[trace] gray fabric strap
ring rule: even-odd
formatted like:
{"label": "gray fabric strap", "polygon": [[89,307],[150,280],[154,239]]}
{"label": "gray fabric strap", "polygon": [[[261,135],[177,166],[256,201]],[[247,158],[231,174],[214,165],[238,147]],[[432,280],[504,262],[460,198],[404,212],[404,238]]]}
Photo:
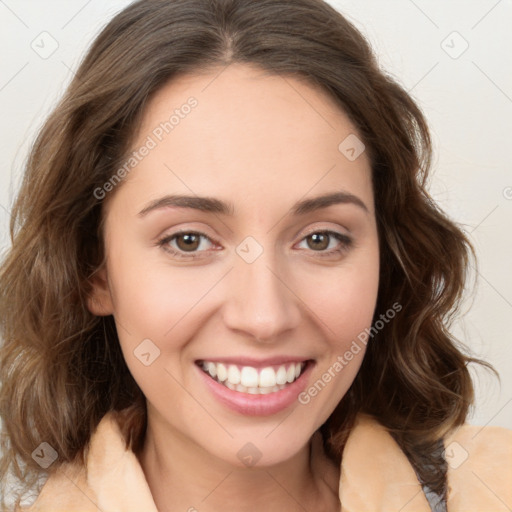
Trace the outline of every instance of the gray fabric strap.
{"label": "gray fabric strap", "polygon": [[[445,455],[444,439],[438,439],[431,447],[429,453],[421,452],[421,458],[413,457],[402,447],[403,451],[410,463],[422,488],[424,494],[432,512],[447,512],[446,492],[448,467]],[[427,468],[429,472],[436,471],[441,471],[444,487],[440,494],[430,489],[426,482],[422,479],[421,475],[424,474]],[[401,443],[396,434],[391,429],[389,432],[400,447]],[[417,467],[418,463],[421,467]]]}
{"label": "gray fabric strap", "polygon": [[[427,485],[419,479],[424,493],[432,512],[447,512],[447,508],[446,497],[441,495],[430,489],[428,485]],[[444,460],[444,467],[445,475],[444,473],[445,482],[446,484],[446,476],[447,466],[444,454],[445,450],[444,444],[444,440],[440,439],[436,444],[436,446],[430,455],[439,462]],[[432,468],[431,464],[427,465]]]}
{"label": "gray fabric strap", "polygon": [[446,500],[441,497],[435,492],[430,490],[428,486],[424,485],[423,490],[432,512],[447,512]]}

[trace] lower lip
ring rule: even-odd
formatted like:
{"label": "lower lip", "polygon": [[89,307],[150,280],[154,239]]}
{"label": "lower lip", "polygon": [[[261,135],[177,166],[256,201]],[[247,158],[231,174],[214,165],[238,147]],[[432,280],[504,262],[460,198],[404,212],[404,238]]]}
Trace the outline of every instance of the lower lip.
{"label": "lower lip", "polygon": [[215,398],[230,409],[238,413],[249,416],[266,416],[275,414],[287,408],[297,401],[298,395],[306,388],[308,376],[311,372],[314,365],[312,361],[308,361],[307,365],[301,374],[298,379],[281,390],[267,394],[259,395],[240,392],[232,390],[221,384],[211,377],[198,366],[195,365],[202,379]]}

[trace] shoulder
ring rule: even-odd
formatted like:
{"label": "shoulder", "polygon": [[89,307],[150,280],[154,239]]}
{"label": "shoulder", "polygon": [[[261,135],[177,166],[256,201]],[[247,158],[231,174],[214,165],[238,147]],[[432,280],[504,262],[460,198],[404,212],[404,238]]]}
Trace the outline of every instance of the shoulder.
{"label": "shoulder", "polygon": [[94,494],[87,484],[85,468],[81,468],[75,464],[65,463],[60,466],[55,472],[50,475],[32,506],[16,509],[16,512],[60,512],[97,512],[98,508],[94,505],[95,501]]}
{"label": "shoulder", "polygon": [[448,464],[448,506],[456,510],[476,511],[480,510],[509,511],[512,506],[512,431],[506,428],[494,426],[476,426],[464,424],[445,438],[445,458]]}
{"label": "shoulder", "polygon": [[[96,461],[97,453],[104,454],[104,444],[115,439],[115,429],[111,415],[106,415],[97,427],[92,437],[89,449],[88,462],[85,467],[77,462],[65,462],[58,465],[55,469],[51,471],[46,482],[32,505],[17,510],[17,512],[64,512],[87,512],[92,511],[97,512],[97,496],[89,481],[90,466]],[[91,451],[96,453],[91,458]]]}
{"label": "shoulder", "polygon": [[[431,511],[412,467],[405,455],[385,427],[370,415],[359,414],[345,446],[342,459],[342,472],[340,482],[340,495],[346,511],[357,510],[384,509],[407,511]],[[512,507],[512,430],[501,427],[487,426],[482,427],[465,424],[451,432],[444,440],[444,456],[448,465],[447,479],[448,487],[447,510],[462,510],[466,512],[488,510],[509,512]]]}
{"label": "shoulder", "polygon": [[63,463],[51,474],[32,507],[19,509],[19,512],[97,512],[99,510],[144,510],[148,512],[156,511],[146,479],[135,454],[125,446],[125,442],[114,415],[110,412],[101,421],[91,438],[85,467],[76,463]]}
{"label": "shoulder", "polygon": [[403,512],[430,512],[430,507],[414,471],[407,458],[385,427],[372,416],[360,413],[357,417],[354,425],[348,437],[342,455],[339,495],[344,511],[351,512],[366,510],[399,510]]}
{"label": "shoulder", "polygon": [[[342,459],[340,486],[340,498],[346,511],[383,509],[420,512],[431,510],[413,469],[406,456],[384,426],[374,416],[359,414],[346,443]],[[448,487],[448,510],[462,510],[466,512],[487,510],[508,511],[512,506],[512,430],[500,427],[479,427],[465,424],[450,433],[444,440],[444,455],[448,465],[447,479]]]}

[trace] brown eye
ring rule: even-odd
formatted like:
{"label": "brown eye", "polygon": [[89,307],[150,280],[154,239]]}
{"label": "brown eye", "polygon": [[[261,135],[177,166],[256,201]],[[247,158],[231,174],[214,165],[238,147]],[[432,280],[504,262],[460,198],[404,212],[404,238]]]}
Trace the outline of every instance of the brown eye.
{"label": "brown eye", "polygon": [[185,234],[175,235],[176,244],[179,249],[186,252],[194,251],[198,249],[201,240],[201,236],[197,234],[191,233],[187,233]]}
{"label": "brown eye", "polygon": [[165,237],[158,241],[158,245],[174,257],[194,258],[204,256],[209,252],[208,249],[213,247],[214,243],[208,236],[198,232],[186,232],[182,231]]}
{"label": "brown eye", "polygon": [[312,232],[301,240],[301,244],[304,244],[303,249],[307,249],[316,253],[315,256],[320,257],[337,257],[348,251],[353,245],[353,240],[350,236],[330,230]]}
{"label": "brown eye", "polygon": [[308,242],[308,247],[314,250],[318,250],[323,251],[329,246],[330,236],[326,233],[318,232],[320,233],[314,233],[305,238]]}

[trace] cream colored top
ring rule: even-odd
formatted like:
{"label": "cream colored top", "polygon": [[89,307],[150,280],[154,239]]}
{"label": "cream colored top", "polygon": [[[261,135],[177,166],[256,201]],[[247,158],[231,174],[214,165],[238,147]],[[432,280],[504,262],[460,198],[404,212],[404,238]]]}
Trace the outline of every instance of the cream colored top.
{"label": "cream colored top", "polygon": [[[92,437],[86,467],[80,468],[71,464],[65,464],[49,477],[33,506],[18,509],[24,512],[157,512],[145,475],[134,453],[125,449],[124,439],[112,415],[108,414],[101,421]],[[409,461],[386,429],[371,416],[359,414],[349,437],[343,455],[339,485],[339,496],[343,512],[430,512],[430,507],[421,486]],[[499,427],[463,425],[445,440],[446,456],[448,463],[448,512],[510,512],[512,508],[512,430]],[[314,467],[321,468],[326,457],[323,451],[319,431],[313,436],[312,455]]]}

